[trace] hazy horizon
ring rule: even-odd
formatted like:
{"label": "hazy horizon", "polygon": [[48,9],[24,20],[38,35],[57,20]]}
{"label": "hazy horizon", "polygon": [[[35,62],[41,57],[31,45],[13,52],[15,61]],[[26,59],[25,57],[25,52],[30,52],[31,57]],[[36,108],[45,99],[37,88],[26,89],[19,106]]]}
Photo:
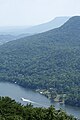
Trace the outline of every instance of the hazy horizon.
{"label": "hazy horizon", "polygon": [[56,18],[63,18],[61,17],[65,18],[69,18],[74,16],[58,16],[48,21],[36,24],[30,25],[12,25],[4,26],[0,26],[0,28],[4,28],[2,29],[7,28],[27,28],[25,27],[30,28],[31,28],[35,26],[41,25],[47,23],[54,21]]}
{"label": "hazy horizon", "polygon": [[73,0],[75,1],[71,0],[70,1],[68,0],[0,0],[0,27],[9,26],[31,26],[40,24],[45,23],[49,21],[50,21],[56,17],[65,16],[75,16],[80,15],[80,1],[78,0]]}

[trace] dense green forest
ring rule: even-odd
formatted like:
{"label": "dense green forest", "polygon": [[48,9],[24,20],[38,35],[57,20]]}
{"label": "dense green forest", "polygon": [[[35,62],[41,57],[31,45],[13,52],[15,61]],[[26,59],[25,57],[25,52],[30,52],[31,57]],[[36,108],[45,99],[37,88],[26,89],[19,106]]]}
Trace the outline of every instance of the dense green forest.
{"label": "dense green forest", "polygon": [[68,116],[66,113],[61,110],[54,110],[56,109],[52,106],[51,106],[48,108],[34,108],[31,104],[27,104],[26,106],[21,105],[20,103],[16,103],[15,100],[10,99],[12,98],[6,97],[0,97],[0,120],[76,120],[76,118],[71,117],[73,116]]}
{"label": "dense green forest", "polygon": [[28,37],[23,38],[13,41],[7,43],[1,46],[0,47],[0,81],[9,81],[15,83],[15,82],[20,85],[24,87],[28,87],[32,89],[42,89],[51,90],[52,88],[51,95],[54,99],[54,92],[56,96],[58,94],[66,95],[65,100],[65,104],[73,105],[76,106],[80,107],[80,17],[76,16],[71,18],[62,26],[56,29],[52,30],[39,34]]}

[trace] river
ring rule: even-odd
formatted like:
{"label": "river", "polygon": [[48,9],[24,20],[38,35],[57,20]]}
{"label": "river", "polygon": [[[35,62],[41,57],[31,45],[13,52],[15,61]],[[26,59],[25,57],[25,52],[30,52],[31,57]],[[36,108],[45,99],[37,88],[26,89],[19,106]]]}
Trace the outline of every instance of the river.
{"label": "river", "polygon": [[[36,107],[49,107],[50,105],[54,105],[56,109],[60,109],[61,108],[67,113],[70,115],[70,114],[75,116],[76,117],[80,119],[80,108],[76,107],[72,107],[67,105],[62,105],[58,103],[54,102],[55,103],[51,103],[51,101],[44,96],[32,90],[23,88],[24,87],[19,86],[16,84],[7,83],[5,82],[6,83],[0,82],[0,96],[7,96],[11,97],[11,98],[16,100],[16,101],[21,103],[22,104],[26,105],[28,102],[32,102],[32,104]],[[22,100],[23,98],[24,100],[24,101]]]}

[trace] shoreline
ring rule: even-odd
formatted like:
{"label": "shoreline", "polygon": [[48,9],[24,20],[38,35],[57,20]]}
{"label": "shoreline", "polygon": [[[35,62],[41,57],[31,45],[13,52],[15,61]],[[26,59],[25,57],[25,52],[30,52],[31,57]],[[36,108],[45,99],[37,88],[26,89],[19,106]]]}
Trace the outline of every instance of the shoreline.
{"label": "shoreline", "polygon": [[[45,94],[43,93],[45,92],[41,92],[46,89],[38,89],[34,88],[34,89],[28,86],[24,86],[18,82],[16,81],[4,81],[0,80],[0,82],[6,82],[14,84],[26,89],[27,88],[39,93],[39,94],[43,95],[53,102],[58,102],[58,103],[70,106],[80,108],[80,107],[79,107],[75,105],[74,106],[69,104],[65,104],[65,100],[61,101],[58,100],[60,99],[54,99],[51,97],[51,93],[50,92],[49,93],[47,89],[46,91],[48,94],[49,95]],[[65,94],[64,93],[64,95],[65,95]]]}

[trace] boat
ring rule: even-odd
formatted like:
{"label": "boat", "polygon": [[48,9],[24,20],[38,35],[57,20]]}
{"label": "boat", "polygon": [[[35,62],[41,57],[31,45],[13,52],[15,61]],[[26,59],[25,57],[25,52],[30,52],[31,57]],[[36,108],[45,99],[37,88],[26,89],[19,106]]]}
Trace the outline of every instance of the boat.
{"label": "boat", "polygon": [[36,103],[32,101],[25,98],[21,98],[22,101],[32,103]]}

